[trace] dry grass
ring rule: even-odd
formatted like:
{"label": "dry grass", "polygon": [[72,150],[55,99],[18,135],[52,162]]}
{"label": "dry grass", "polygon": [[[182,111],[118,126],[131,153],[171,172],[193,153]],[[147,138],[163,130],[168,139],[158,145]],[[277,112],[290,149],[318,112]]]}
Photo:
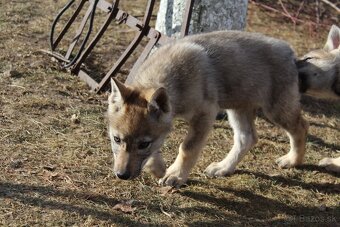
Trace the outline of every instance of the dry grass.
{"label": "dry grass", "polygon": [[[188,186],[176,192],[164,194],[151,176],[145,174],[133,181],[118,181],[112,173],[112,159],[105,124],[106,94],[98,95],[91,93],[86,85],[77,78],[61,71],[58,65],[36,50],[47,49],[48,32],[53,16],[66,1],[28,1],[8,1],[0,0],[0,126],[0,226],[58,226],[161,225],[174,226],[187,225],[191,226],[212,225],[223,226],[238,225],[259,226],[288,225],[319,226],[340,225],[340,176],[325,171],[315,164],[324,156],[339,157],[340,145],[340,104],[303,99],[304,115],[311,124],[307,147],[306,164],[297,169],[281,170],[274,163],[275,159],[288,151],[289,145],[288,139],[281,130],[261,118],[256,121],[260,139],[258,143],[239,165],[236,174],[227,178],[208,179],[201,173],[209,163],[224,157],[232,142],[232,133],[227,121],[217,122],[201,160],[193,171]],[[250,3],[248,30],[262,32],[289,41],[299,54],[323,45],[328,28],[322,27],[316,32],[305,25],[298,25],[294,30],[291,23],[276,14],[265,12]],[[100,48],[90,64],[100,63],[112,57],[117,59],[125,44],[125,37],[130,39],[133,33],[125,27],[123,31],[114,34],[102,42],[117,49]],[[164,145],[163,152],[169,164],[173,161],[186,126],[183,122],[177,121],[172,134]],[[124,0],[124,7],[136,15],[140,14],[144,4]],[[116,209],[120,203],[134,209]],[[79,118],[79,122],[71,119],[74,114]],[[132,11],[131,5],[139,6]],[[122,74],[129,68],[128,64]]]}

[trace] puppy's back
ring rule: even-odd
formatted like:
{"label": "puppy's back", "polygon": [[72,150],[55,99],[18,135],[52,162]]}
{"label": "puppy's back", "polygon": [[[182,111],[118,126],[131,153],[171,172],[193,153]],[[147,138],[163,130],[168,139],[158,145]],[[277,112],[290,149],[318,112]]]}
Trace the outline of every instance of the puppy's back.
{"label": "puppy's back", "polygon": [[295,57],[294,52],[286,42],[259,34],[253,33],[234,31],[220,31],[216,32],[190,36],[184,39],[202,46],[209,57],[210,61],[216,72],[215,76],[216,84],[218,87],[220,105],[226,108],[233,108],[251,102],[252,104],[261,106],[265,102],[269,102],[268,97],[274,98],[284,90],[297,86],[298,76],[295,64]]}
{"label": "puppy's back", "polygon": [[142,87],[166,87],[176,106],[183,106],[182,111],[190,103],[200,105],[200,100],[217,100],[221,108],[236,108],[246,105],[262,106],[266,103],[270,102],[282,93],[286,88],[288,92],[297,88],[298,76],[294,61],[295,57],[293,51],[288,44],[280,40],[253,33],[230,31],[215,32],[190,36],[164,46],[151,55],[138,71],[132,84]]}

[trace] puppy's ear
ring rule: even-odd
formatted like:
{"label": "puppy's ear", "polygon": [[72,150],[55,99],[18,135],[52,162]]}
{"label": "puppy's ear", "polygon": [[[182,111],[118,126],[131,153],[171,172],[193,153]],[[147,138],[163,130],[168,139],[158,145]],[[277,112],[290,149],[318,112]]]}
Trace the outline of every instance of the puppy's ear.
{"label": "puppy's ear", "polygon": [[324,47],[324,50],[329,51],[335,50],[340,48],[340,28],[335,25],[332,25],[331,29],[330,29],[326,43]]}
{"label": "puppy's ear", "polygon": [[158,119],[161,114],[165,114],[170,112],[170,106],[169,97],[165,89],[161,87],[156,90],[151,97],[148,103],[148,111],[152,114],[156,116]]}
{"label": "puppy's ear", "polygon": [[124,100],[127,96],[129,92],[128,88],[122,83],[116,79],[115,78],[111,78],[111,93],[109,97],[109,104],[113,104],[115,103],[124,101]]}

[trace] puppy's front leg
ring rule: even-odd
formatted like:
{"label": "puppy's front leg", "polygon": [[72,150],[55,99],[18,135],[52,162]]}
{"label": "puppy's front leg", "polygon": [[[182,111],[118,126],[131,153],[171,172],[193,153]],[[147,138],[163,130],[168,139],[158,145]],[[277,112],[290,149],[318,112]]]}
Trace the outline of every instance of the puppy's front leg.
{"label": "puppy's front leg", "polygon": [[212,127],[217,111],[215,111],[208,113],[202,113],[194,116],[189,123],[189,130],[187,135],[182,143],[179,148],[179,153],[174,163],[168,168],[164,177],[160,180],[160,184],[177,187],[178,188],[186,182],[191,170],[195,164],[203,147],[205,144],[208,134]]}

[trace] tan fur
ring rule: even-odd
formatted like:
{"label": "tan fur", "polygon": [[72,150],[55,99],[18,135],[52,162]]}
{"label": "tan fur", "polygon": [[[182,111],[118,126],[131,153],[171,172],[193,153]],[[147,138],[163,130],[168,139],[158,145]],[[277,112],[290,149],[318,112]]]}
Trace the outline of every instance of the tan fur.
{"label": "tan fur", "polygon": [[[302,87],[302,91],[311,96],[318,98],[340,100],[340,30],[337,26],[333,25],[330,30],[326,43],[323,49],[314,50],[306,54],[301,60],[297,62],[300,80],[300,87]],[[319,165],[327,168],[325,169],[331,170],[336,172],[340,172],[340,158],[329,159],[331,158],[326,158],[320,161]]]}
{"label": "tan fur", "polygon": [[[184,118],[189,124],[189,130],[179,148],[179,153],[175,161],[166,171],[159,183],[178,187],[185,183],[204,146],[215,119],[217,112],[221,109],[227,109],[228,117],[234,132],[234,146],[224,160],[209,165],[205,172],[210,176],[224,176],[233,173],[237,165],[243,157],[257,142],[256,130],[254,126],[255,111],[261,108],[266,116],[274,123],[285,129],[291,139],[291,152],[277,160],[280,167],[293,167],[302,163],[305,151],[305,140],[308,124],[301,118],[298,87],[298,75],[293,51],[285,42],[258,34],[233,31],[216,32],[190,36],[161,47],[145,61],[136,74],[128,78],[125,85],[116,80],[112,81],[112,91],[109,101],[109,119],[110,136],[115,159],[115,171],[118,177],[125,179],[131,179],[139,175],[144,164],[160,177],[164,172],[164,163],[159,154],[159,150],[172,125],[172,120],[176,117]],[[143,141],[152,141],[147,149],[139,149]],[[120,142],[116,143],[118,137]]]}

